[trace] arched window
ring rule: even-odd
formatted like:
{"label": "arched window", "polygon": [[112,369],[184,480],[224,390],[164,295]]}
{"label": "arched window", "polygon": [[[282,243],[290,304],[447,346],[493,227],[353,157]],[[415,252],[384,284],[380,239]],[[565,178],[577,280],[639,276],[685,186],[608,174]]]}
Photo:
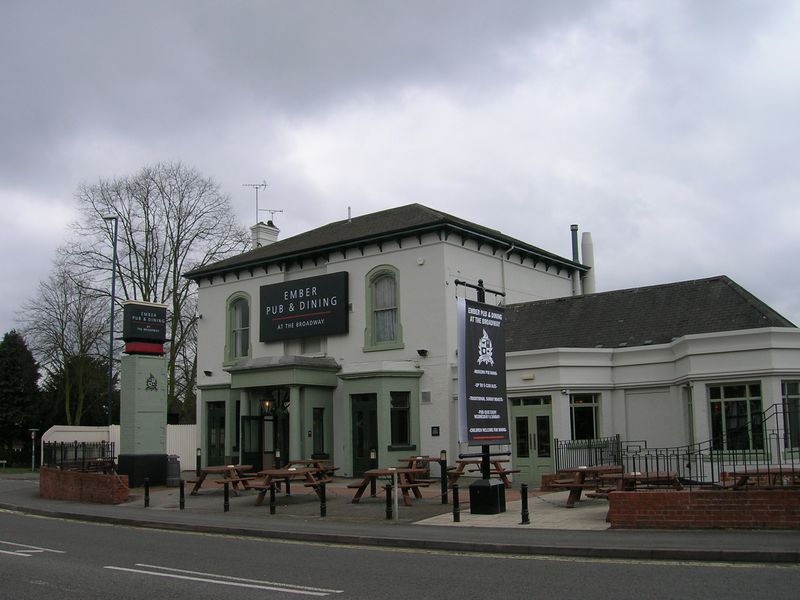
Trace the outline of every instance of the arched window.
{"label": "arched window", "polygon": [[228,305],[228,314],[227,359],[232,360],[250,356],[250,307],[249,298],[243,295],[238,295],[231,298]]}
{"label": "arched window", "polygon": [[367,323],[365,335],[365,350],[369,351],[376,350],[402,348],[402,329],[400,319],[398,272],[394,267],[386,266],[374,268],[367,276],[367,296],[366,300],[367,312]]}

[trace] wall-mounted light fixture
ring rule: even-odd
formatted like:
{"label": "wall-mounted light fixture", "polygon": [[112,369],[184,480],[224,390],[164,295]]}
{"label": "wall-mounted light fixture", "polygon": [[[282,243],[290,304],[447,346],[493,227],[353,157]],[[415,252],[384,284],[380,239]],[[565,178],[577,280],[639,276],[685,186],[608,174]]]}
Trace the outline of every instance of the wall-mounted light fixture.
{"label": "wall-mounted light fixture", "polygon": [[419,349],[418,348],[417,353],[420,357],[426,357],[428,354],[428,350],[426,349]]}
{"label": "wall-mounted light fixture", "polygon": [[289,400],[285,399],[269,396],[261,400],[261,405],[265,413],[269,415],[273,415],[280,412],[287,412],[289,405]]}
{"label": "wall-mounted light fixture", "polygon": [[568,389],[561,389],[561,394],[564,395],[568,395],[570,394],[570,390]]}
{"label": "wall-mounted light fixture", "polygon": [[211,377],[213,374],[213,372],[209,370],[204,370],[203,373],[206,377]]}

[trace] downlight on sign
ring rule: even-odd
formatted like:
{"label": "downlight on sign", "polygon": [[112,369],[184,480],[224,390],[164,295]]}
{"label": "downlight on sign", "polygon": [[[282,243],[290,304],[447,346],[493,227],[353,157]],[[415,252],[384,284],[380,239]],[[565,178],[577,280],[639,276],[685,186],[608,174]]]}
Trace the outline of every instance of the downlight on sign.
{"label": "downlight on sign", "polygon": [[505,345],[504,328],[504,312],[503,308],[463,299],[458,299],[458,335],[459,375],[460,441],[473,445],[508,444],[510,440],[506,393]]}
{"label": "downlight on sign", "polygon": [[306,337],[344,334],[348,333],[348,272],[340,272],[331,274],[263,286],[260,289],[260,342],[267,342]]}

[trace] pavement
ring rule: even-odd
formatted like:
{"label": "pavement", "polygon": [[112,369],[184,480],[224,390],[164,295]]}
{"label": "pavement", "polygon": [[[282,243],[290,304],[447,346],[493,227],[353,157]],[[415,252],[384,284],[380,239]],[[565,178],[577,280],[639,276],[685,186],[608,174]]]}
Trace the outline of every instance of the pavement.
{"label": "pavement", "polygon": [[473,515],[470,511],[468,486],[461,486],[459,522],[454,522],[452,495],[444,506],[438,486],[426,488],[422,497],[406,508],[401,501],[389,520],[386,516],[386,502],[381,489],[374,499],[367,492],[359,504],[351,503],[354,490],[346,486],[353,481],[339,478],[327,486],[326,516],[320,516],[320,502],[314,493],[301,485],[292,486],[291,496],[277,493],[275,514],[270,514],[268,497],[263,506],[255,506],[256,492],[250,491],[229,498],[229,510],[224,512],[224,495],[220,486],[209,482],[196,496],[189,495],[190,486],[186,485],[185,508],[181,511],[178,487],[155,487],[150,489],[149,506],[145,507],[143,488],[132,489],[128,502],[116,506],[40,498],[37,474],[7,475],[0,472],[0,509],[28,514],[137,527],[336,544],[414,548],[427,550],[616,559],[772,563],[800,564],[800,530],[633,530],[611,529],[605,519],[608,507],[604,499],[583,499],[572,509],[564,508],[567,492],[529,492],[528,505],[529,524],[522,524],[522,503],[518,489],[506,490],[506,512],[494,515]]}

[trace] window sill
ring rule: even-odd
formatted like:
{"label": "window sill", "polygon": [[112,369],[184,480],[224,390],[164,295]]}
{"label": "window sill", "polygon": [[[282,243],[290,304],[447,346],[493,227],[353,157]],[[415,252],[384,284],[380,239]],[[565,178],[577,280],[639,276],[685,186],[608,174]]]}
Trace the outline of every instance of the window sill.
{"label": "window sill", "polygon": [[387,450],[391,452],[404,451],[415,451],[417,447],[416,444],[405,444],[401,445],[388,445]]}
{"label": "window sill", "polygon": [[387,342],[378,344],[365,346],[362,349],[363,352],[373,352],[389,350],[404,349],[404,345],[403,342]]}

